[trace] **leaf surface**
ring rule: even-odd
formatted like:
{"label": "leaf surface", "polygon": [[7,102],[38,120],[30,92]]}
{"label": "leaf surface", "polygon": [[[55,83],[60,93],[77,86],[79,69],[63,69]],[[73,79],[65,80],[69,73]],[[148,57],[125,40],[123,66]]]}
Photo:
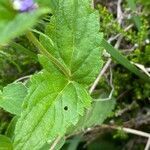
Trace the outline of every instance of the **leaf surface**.
{"label": "leaf surface", "polygon": [[5,133],[7,137],[10,137],[8,138],[13,139],[14,138],[14,134],[15,128],[18,118],[18,116],[14,116],[16,117],[13,117],[7,128],[6,133]]}
{"label": "leaf surface", "polygon": [[90,110],[89,109],[89,113],[88,113],[84,122],[84,128],[86,128],[97,125],[101,125],[105,120],[112,112],[113,108],[114,110],[115,104],[115,100],[113,97],[111,100],[101,101],[94,102]]}
{"label": "leaf surface", "polygon": [[3,92],[0,92],[0,107],[1,107],[5,110],[11,113],[16,115],[20,115],[22,108],[22,104],[24,99],[27,94],[27,88],[21,83],[13,83],[11,84],[10,84],[3,88]]}
{"label": "leaf surface", "polygon": [[[81,117],[77,125],[71,127],[70,129],[69,127],[67,133],[70,134],[72,134],[72,132],[76,132],[75,133],[91,127],[97,125],[101,125],[105,120],[105,119],[111,115],[113,109],[114,109],[116,102],[115,98],[113,98],[109,99],[111,100],[101,101],[101,99],[96,99],[98,100],[93,102],[91,107],[84,116]],[[102,96],[101,97],[105,95],[107,94],[102,94]]]}
{"label": "leaf surface", "polygon": [[85,89],[79,84],[73,81],[68,81],[62,74],[50,73],[44,70],[38,74],[33,76],[31,80],[31,85],[29,88],[29,92],[26,98],[24,105],[24,111],[21,116],[17,124],[16,131],[15,141],[14,145],[16,150],[38,149],[44,145],[48,140],[54,140],[58,136],[62,136],[65,134],[66,130],[69,126],[74,125],[78,122],[79,118],[85,113],[84,109],[89,107],[91,102],[91,98]]}
{"label": "leaf surface", "polygon": [[79,83],[85,84],[86,85],[90,85],[94,80],[99,71],[102,66],[102,61],[101,54],[102,48],[101,50],[100,45],[102,38],[102,34],[99,33],[99,15],[97,11],[92,10],[90,0],[59,0],[55,9],[54,14],[45,32],[48,37],[53,40],[53,45],[47,37],[41,36],[41,42],[50,53],[56,58],[66,67],[70,70],[71,78]]}
{"label": "leaf surface", "polygon": [[40,38],[41,43],[45,48],[49,52],[63,65],[63,68],[67,68],[70,72],[70,76],[66,77],[59,71],[59,67],[54,65],[47,56],[39,56],[40,63],[41,63],[44,69],[39,73],[33,76],[31,79],[30,85],[27,96],[24,103],[23,111],[20,117],[16,126],[15,135],[14,146],[16,150],[24,150],[28,149],[34,150],[42,148],[47,141],[53,141],[56,137],[65,135],[67,129],[72,126],[77,124],[81,117],[81,116],[85,115],[85,109],[90,107],[91,102],[91,98],[89,94],[84,87],[90,85],[94,80],[99,71],[102,66],[100,43],[102,39],[102,36],[99,32],[99,17],[98,12],[93,11],[89,0],[57,0],[53,3],[54,9],[55,7],[54,13],[49,25],[47,27],[45,32],[46,36],[41,35]]}
{"label": "leaf surface", "polygon": [[0,135],[0,150],[13,150],[13,147],[10,139],[7,137],[3,135]]}

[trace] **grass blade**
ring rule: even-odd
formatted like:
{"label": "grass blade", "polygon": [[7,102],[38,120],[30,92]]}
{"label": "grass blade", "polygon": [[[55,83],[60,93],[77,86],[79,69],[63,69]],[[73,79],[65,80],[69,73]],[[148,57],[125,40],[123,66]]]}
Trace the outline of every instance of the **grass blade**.
{"label": "grass blade", "polygon": [[133,73],[140,77],[142,79],[146,81],[146,82],[150,82],[150,78],[139,70],[132,64],[131,64],[129,60],[127,59],[116,49],[104,39],[102,41],[102,45],[106,50],[112,57],[113,58],[119,63],[129,70]]}

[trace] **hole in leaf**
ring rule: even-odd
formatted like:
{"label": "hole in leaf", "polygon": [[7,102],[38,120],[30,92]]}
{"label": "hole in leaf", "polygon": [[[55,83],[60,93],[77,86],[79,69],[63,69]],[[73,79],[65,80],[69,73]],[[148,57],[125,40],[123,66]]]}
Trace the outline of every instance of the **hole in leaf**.
{"label": "hole in leaf", "polygon": [[65,106],[64,109],[66,112],[68,110],[68,106]]}

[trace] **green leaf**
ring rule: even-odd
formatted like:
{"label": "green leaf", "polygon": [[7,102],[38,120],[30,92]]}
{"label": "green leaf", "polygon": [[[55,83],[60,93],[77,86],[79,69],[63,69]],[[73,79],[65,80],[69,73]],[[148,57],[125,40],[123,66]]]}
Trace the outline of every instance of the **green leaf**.
{"label": "green leaf", "polygon": [[11,121],[9,124],[9,125],[6,131],[6,135],[10,138],[13,139],[14,135],[15,128],[18,118],[18,116],[15,116]]}
{"label": "green leaf", "polygon": [[27,94],[27,88],[21,83],[13,83],[11,84],[10,84],[3,88],[3,92],[0,92],[0,107],[1,107],[5,110],[11,113],[16,115],[20,115],[22,109],[21,107],[24,99]]}
{"label": "green leaf", "polygon": [[13,150],[13,147],[10,139],[7,137],[3,135],[0,135],[0,150]]}
{"label": "green leaf", "polygon": [[71,140],[70,138],[67,142],[68,144],[67,150],[77,150],[78,148],[78,146],[82,139],[82,136],[80,135],[76,135],[78,136],[74,136]]}
{"label": "green leaf", "polygon": [[110,99],[112,100],[101,101],[101,99],[97,99],[97,102],[94,102],[91,108],[88,112],[88,113],[85,118],[84,124],[84,128],[86,128],[97,125],[101,125],[105,120],[112,112],[113,108],[114,109],[116,102],[114,98]]}
{"label": "green leaf", "polygon": [[8,20],[7,21],[13,18],[16,14],[16,12],[14,11],[12,11],[11,5],[9,1],[7,0],[0,0],[0,20],[6,20],[4,21]]}
{"label": "green leaf", "polygon": [[[91,100],[90,96],[84,87],[84,85],[89,86],[94,80],[102,66],[101,53],[102,49],[100,47],[102,36],[99,32],[99,14],[91,9],[91,2],[88,0],[81,1],[71,0],[60,0],[55,2],[55,9],[51,23],[47,27],[45,36],[41,35],[40,39],[43,46],[38,42],[32,34],[28,34],[28,38],[43,52],[44,56],[39,56],[40,61],[44,68],[41,72],[33,76],[31,79],[30,85],[27,96],[25,100],[22,114],[17,123],[15,133],[14,146],[16,150],[39,149],[43,147],[46,142],[53,141],[56,137],[65,135],[67,129],[72,126],[77,124],[81,117],[81,116],[85,115],[85,109],[90,107]],[[60,68],[69,71],[69,76],[64,76],[59,70]],[[50,55],[47,55],[49,51]],[[61,65],[61,67],[57,67]]]}
{"label": "green leaf", "polygon": [[16,132],[14,145],[16,150],[37,149],[41,148],[47,141],[52,140],[58,136],[63,136],[65,133],[67,128],[71,126],[76,124],[81,116],[84,115],[85,108],[89,108],[91,102],[91,98],[85,89],[79,84],[73,81],[70,81],[63,76],[62,74],[58,74],[44,70],[39,73],[35,75],[31,78],[31,86],[29,87],[29,91],[24,104],[24,110],[20,117],[16,127]]}
{"label": "green leaf", "polygon": [[[83,117],[81,117],[77,125],[73,127],[73,125],[70,129],[69,127],[67,133],[70,134],[72,134],[72,132],[76,132],[75,133],[79,131],[83,131],[82,130],[96,125],[100,125],[104,122],[107,117],[111,115],[113,109],[114,109],[116,102],[114,98],[113,98],[109,100],[102,101],[102,99],[100,98],[101,99],[97,99],[93,102],[92,106]],[[102,97],[107,94],[103,94],[100,96]]]}
{"label": "green leaf", "polygon": [[8,20],[4,19],[0,19],[0,45],[3,45],[7,43],[14,38],[23,34],[30,28],[34,26],[37,22],[37,21],[41,15],[42,15],[49,12],[49,9],[42,8],[40,9],[39,9],[35,11],[26,13],[22,13],[14,15],[11,19]]}
{"label": "green leaf", "polygon": [[[49,38],[45,36],[41,36],[40,40],[44,47],[56,58],[64,65],[64,67],[70,70],[71,79],[88,86],[93,82],[98,73],[102,66],[102,60],[101,55],[102,49],[100,46],[102,38],[102,34],[99,33],[99,16],[98,12],[91,8],[91,2],[88,0],[82,0],[78,1],[72,0],[60,0],[54,3],[57,3],[57,5],[50,23],[47,27],[45,33]],[[54,40],[51,42],[48,40],[50,39]]]}
{"label": "green leaf", "polygon": [[131,64],[129,60],[126,58],[116,49],[104,39],[103,38],[102,45],[106,50],[112,57],[113,58],[119,63],[129,70],[130,71],[137,75],[140,78],[146,81],[146,82],[150,82],[150,78],[145,74],[141,72],[140,71],[140,70],[136,68],[133,64]]}

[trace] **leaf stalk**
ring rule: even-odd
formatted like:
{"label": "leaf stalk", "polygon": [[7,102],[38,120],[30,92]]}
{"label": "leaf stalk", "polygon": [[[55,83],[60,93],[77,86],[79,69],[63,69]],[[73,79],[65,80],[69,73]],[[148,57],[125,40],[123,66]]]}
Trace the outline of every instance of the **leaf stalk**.
{"label": "leaf stalk", "polygon": [[70,74],[68,69],[67,71],[67,67],[66,69],[54,56],[47,51],[44,47],[38,40],[33,33],[29,31],[26,35],[29,41],[31,41],[35,47],[37,47],[39,49],[40,53],[49,58],[52,63],[56,66],[57,66],[60,71],[68,78],[70,78]]}

